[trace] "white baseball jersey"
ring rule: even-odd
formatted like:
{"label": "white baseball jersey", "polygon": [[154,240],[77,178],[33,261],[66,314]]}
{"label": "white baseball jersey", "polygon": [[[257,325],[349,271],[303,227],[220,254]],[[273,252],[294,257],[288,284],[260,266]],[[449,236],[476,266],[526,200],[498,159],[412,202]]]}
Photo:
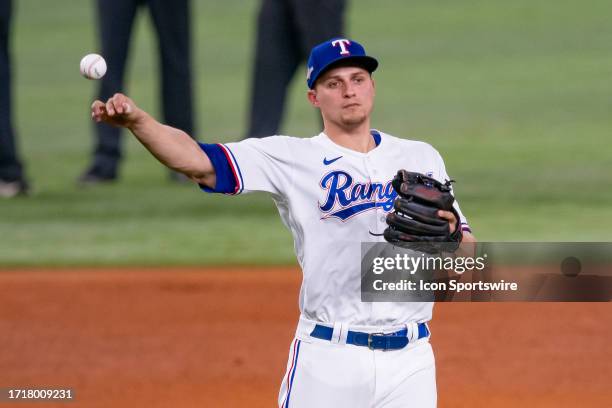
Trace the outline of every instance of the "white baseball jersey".
{"label": "white baseball jersey", "polygon": [[[423,322],[431,319],[433,303],[361,302],[361,242],[385,241],[382,237],[372,236],[386,229],[385,215],[392,210],[396,194],[390,182],[399,168],[422,173],[442,181],[449,179],[441,155],[427,143],[402,139],[376,131],[371,131],[377,146],[367,153],[360,153],[336,144],[324,133],[306,139],[284,136],[273,136],[261,139],[251,139],[223,145],[202,145],[203,150],[209,155],[217,173],[217,187],[213,190],[204,187],[204,190],[237,194],[252,191],[263,191],[271,193],[284,223],[292,233],[296,255],[303,272],[303,278],[299,300],[300,311],[305,318],[331,324],[339,322],[359,326],[393,326],[413,322]],[[470,229],[455,201],[464,230]]]}

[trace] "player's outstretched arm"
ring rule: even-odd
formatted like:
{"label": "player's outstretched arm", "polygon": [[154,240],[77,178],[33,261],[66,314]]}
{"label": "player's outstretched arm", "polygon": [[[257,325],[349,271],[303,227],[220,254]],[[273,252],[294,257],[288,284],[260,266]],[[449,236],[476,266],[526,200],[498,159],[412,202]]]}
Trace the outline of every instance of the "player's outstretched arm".
{"label": "player's outstretched arm", "polygon": [[161,124],[139,107],[129,98],[118,92],[105,103],[98,100],[94,101],[91,107],[91,114],[94,121],[108,124],[129,129],[144,146],[162,163],[173,170],[181,172],[193,180],[212,188],[215,186],[216,180],[214,167],[208,157],[195,141],[186,133],[178,129]]}

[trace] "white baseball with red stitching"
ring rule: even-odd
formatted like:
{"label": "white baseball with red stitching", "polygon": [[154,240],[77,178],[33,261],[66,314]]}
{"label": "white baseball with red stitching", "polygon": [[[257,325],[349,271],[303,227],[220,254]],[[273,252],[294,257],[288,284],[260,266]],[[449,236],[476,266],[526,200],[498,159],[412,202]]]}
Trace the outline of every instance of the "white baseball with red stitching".
{"label": "white baseball with red stitching", "polygon": [[85,56],[81,59],[80,66],[80,71],[83,76],[88,79],[100,79],[105,75],[107,68],[106,62],[103,57],[98,54],[93,53]]}

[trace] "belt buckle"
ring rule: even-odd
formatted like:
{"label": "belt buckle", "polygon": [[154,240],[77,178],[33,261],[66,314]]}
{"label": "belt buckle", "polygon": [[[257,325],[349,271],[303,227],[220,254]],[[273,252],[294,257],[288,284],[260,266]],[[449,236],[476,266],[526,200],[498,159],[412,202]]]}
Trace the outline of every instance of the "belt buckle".
{"label": "belt buckle", "polygon": [[376,350],[372,345],[372,341],[373,341],[372,337],[375,336],[385,336],[385,333],[379,332],[375,333],[372,333],[368,334],[368,338],[367,345],[370,350]]}

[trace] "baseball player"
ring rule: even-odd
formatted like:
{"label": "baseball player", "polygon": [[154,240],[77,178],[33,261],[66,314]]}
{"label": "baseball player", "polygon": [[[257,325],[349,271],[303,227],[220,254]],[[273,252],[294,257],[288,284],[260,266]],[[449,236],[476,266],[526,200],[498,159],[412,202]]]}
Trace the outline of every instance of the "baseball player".
{"label": "baseball player", "polygon": [[[406,169],[443,181],[449,179],[442,158],[436,150],[426,143],[397,138],[371,128],[370,118],[375,96],[375,83],[371,76],[379,62],[367,54],[359,42],[337,37],[313,48],[307,66],[308,101],[322,114],[324,131],[310,139],[276,136],[224,144],[199,144],[182,131],[159,123],[123,94],[116,94],[106,102],[95,101],[92,106],[93,120],[128,128],[157,159],[170,168],[183,173],[199,184],[204,191],[236,195],[252,191],[264,191],[271,194],[283,221],[293,235],[296,255],[303,272],[303,280],[299,297],[300,319],[290,348],[286,374],[281,385],[278,402],[280,407],[436,407],[435,367],[427,323],[432,317],[433,303],[361,302],[360,242],[383,241],[382,232],[389,228],[387,218],[398,195],[391,182],[398,169]],[[448,223],[447,233],[461,241],[475,241],[456,201],[452,211],[437,210],[437,218]]]}

